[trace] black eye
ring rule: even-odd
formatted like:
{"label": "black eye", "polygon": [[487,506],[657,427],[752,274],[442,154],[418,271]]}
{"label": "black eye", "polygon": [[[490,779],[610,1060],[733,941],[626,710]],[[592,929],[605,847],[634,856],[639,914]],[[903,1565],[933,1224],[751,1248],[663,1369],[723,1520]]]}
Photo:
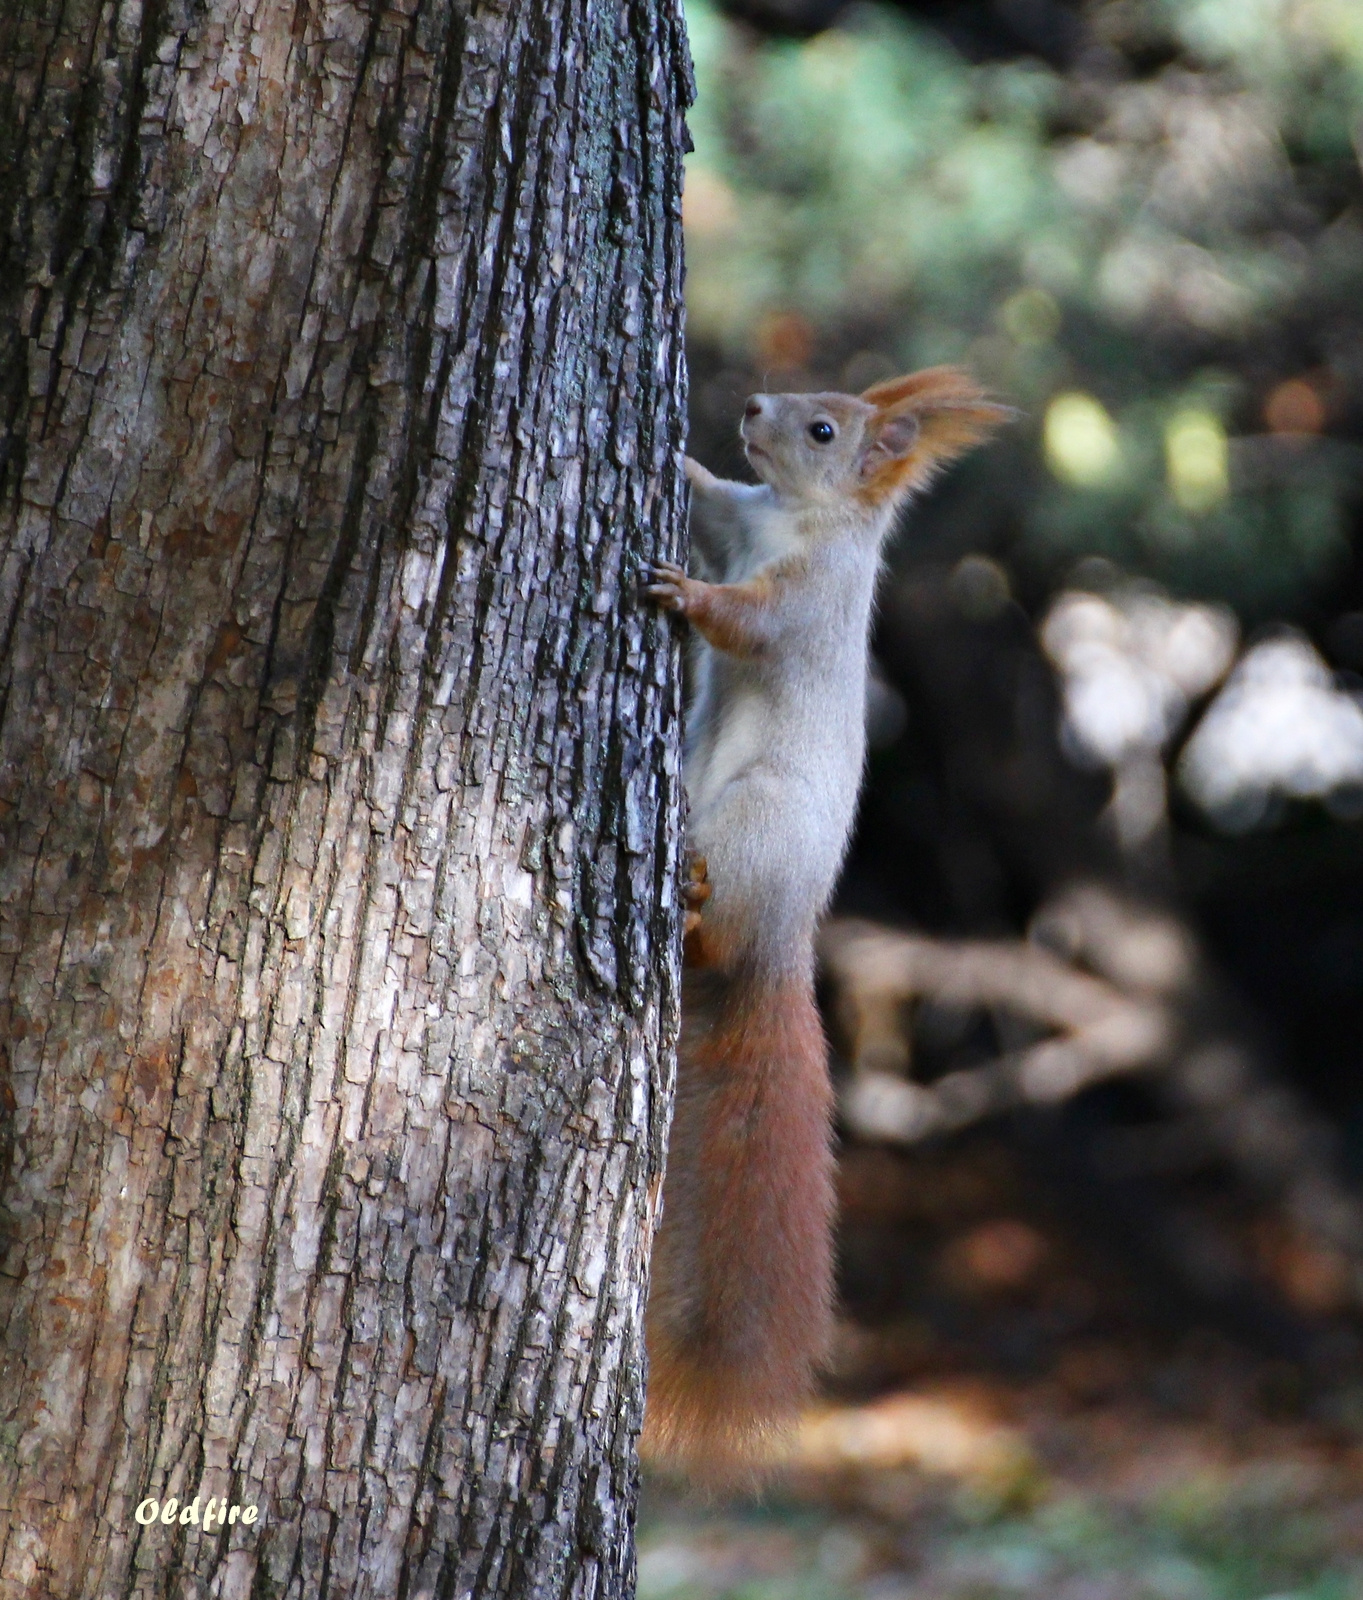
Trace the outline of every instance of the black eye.
{"label": "black eye", "polygon": [[835,430],[832,424],[826,421],[820,420],[811,424],[808,429],[809,436],[818,444],[828,444],[835,436]]}

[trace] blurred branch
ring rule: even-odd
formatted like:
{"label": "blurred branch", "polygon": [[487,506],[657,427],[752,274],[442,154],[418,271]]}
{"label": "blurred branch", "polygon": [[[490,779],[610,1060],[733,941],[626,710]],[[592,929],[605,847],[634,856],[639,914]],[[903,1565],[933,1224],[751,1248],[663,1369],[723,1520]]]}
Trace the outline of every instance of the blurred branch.
{"label": "blurred branch", "polygon": [[[1339,1176],[1332,1130],[1294,1091],[1268,1071],[1219,1013],[1214,986],[1185,927],[1171,914],[1132,903],[1095,883],[1059,893],[1033,920],[1030,942],[946,940],[905,933],[857,919],[831,919],[821,937],[821,956],[854,1071],[843,1092],[842,1111],[849,1132],[863,1139],[909,1145],[957,1131],[1020,1105],[1057,1104],[1108,1078],[1144,1073],[1184,1135],[1178,1144],[1198,1158],[1218,1158],[1304,1231],[1349,1261],[1355,1301],[1363,1301],[1363,1202]],[[963,1011],[1002,1013],[1049,1036],[925,1083],[909,1081],[912,1051],[909,1007],[925,1001]]]}
{"label": "blurred branch", "polygon": [[[956,1130],[1019,1103],[1054,1103],[1103,1078],[1156,1065],[1170,1048],[1174,1024],[1167,1007],[1156,1000],[1131,998],[1105,980],[1080,972],[1045,950],[1027,944],[986,941],[951,942],[900,933],[853,919],[836,919],[826,926],[821,947],[825,968],[837,986],[840,1012],[850,1040],[856,1073],[845,1094],[843,1110],[852,1129],[863,1136],[907,1143]],[[927,998],[959,1009],[1000,1008],[1059,1033],[981,1066],[948,1073],[929,1086],[911,1083],[887,1068],[908,1065],[908,1040],[898,1018],[905,1003]]]}

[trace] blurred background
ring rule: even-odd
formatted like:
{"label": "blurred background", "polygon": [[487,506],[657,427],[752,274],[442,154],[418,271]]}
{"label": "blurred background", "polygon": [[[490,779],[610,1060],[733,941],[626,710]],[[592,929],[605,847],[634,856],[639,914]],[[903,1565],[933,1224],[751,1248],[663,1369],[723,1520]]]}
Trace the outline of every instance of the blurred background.
{"label": "blurred background", "polygon": [[828,1392],[765,1501],[701,1506],[651,1479],[641,1526],[641,1596],[1136,1600],[1340,1600],[1363,1593],[1363,12],[1361,0],[687,0],[697,83],[686,193],[693,454],[722,475],[747,478],[735,428],[750,390],[861,389],[894,371],[962,362],[1022,416],[913,507],[890,552],[876,632],[871,764],[858,833],[824,949],[823,991],[840,1093],[842,1330]]}

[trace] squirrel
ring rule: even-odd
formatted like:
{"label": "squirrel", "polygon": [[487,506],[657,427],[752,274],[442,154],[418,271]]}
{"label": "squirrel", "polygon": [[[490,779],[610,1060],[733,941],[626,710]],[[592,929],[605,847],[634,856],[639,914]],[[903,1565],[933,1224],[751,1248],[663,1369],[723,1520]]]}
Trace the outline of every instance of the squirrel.
{"label": "squirrel", "polygon": [[653,563],[644,592],[663,608],[687,618],[694,635],[694,689],[686,720],[684,766],[690,852],[677,1091],[646,1318],[649,1371],[644,1450],[700,1482],[756,1481],[772,1441],[794,1422],[830,1349],[833,1308],[831,1089],[824,1036],[814,997],[814,938],[844,860],[862,777],[870,625],[883,543],[904,500],[1013,413],[989,400],[963,369],[939,367],[875,384],[863,393],[753,394],[739,432],[758,485],[721,480],[687,457],[694,577],[673,563]]}

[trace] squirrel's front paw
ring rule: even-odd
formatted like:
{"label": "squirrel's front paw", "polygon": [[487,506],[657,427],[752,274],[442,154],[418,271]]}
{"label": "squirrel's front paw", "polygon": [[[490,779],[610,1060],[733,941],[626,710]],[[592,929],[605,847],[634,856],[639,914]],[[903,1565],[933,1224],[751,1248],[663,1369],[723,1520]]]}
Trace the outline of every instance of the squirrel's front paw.
{"label": "squirrel's front paw", "polygon": [[682,614],[686,613],[689,594],[697,585],[680,566],[669,562],[655,562],[646,571],[651,581],[645,585],[644,593],[657,601],[664,609]]}
{"label": "squirrel's front paw", "polygon": [[720,481],[714,474],[693,458],[685,456],[683,460],[684,474],[694,490],[707,491],[720,487]]}

